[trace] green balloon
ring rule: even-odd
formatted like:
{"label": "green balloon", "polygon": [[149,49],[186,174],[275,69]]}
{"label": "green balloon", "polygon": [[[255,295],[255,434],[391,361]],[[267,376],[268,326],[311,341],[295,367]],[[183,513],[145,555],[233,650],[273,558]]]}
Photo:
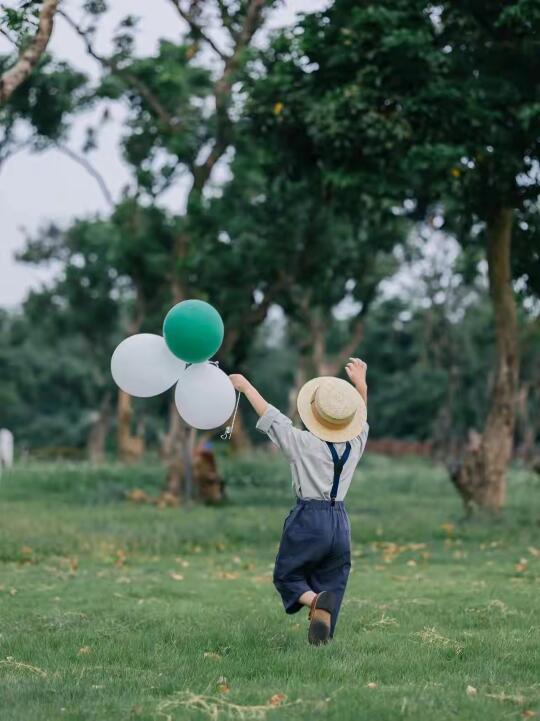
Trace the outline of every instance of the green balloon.
{"label": "green balloon", "polygon": [[221,316],[215,308],[206,302],[198,300],[186,300],[175,305],[166,315],[163,326],[163,333],[165,341],[170,351],[179,358],[188,363],[198,363],[206,361],[216,353],[222,343],[224,334],[224,326]]}

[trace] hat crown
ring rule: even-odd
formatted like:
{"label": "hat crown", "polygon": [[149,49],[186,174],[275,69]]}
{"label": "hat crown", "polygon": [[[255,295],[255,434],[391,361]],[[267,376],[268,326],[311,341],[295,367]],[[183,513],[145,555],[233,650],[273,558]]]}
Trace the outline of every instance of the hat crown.
{"label": "hat crown", "polygon": [[314,401],[317,412],[322,418],[328,422],[339,425],[350,421],[354,416],[358,406],[358,401],[357,394],[352,386],[344,380],[332,378],[328,378],[323,380],[317,388],[314,395]]}

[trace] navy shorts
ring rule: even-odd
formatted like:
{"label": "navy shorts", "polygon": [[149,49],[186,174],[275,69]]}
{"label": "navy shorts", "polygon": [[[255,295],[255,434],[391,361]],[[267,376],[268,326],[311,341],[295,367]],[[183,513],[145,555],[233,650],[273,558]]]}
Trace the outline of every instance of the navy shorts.
{"label": "navy shorts", "polygon": [[281,596],[285,610],[289,615],[298,611],[302,608],[297,599],[305,592],[310,590],[318,593],[324,590],[332,591],[336,594],[337,602],[332,618],[331,636],[333,634],[346,586],[351,566],[350,539],[350,524],[343,502],[336,502],[333,506],[330,501],[318,500],[298,499],[296,506],[291,510],[285,521],[279,549],[276,559],[273,580],[276,588]]}

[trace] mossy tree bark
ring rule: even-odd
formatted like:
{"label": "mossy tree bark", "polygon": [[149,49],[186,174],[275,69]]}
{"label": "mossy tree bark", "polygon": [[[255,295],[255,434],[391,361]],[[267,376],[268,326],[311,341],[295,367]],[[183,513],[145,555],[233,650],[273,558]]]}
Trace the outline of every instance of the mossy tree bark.
{"label": "mossy tree bark", "polygon": [[504,504],[506,496],[506,472],[512,453],[516,408],[516,397],[519,369],[518,343],[516,307],[511,281],[511,247],[513,212],[510,208],[501,208],[490,217],[487,224],[487,256],[490,294],[494,313],[496,338],[496,368],[490,395],[490,405],[483,433],[470,444],[460,465],[452,475],[452,479],[463,499],[468,513],[475,505],[491,512],[498,512]]}

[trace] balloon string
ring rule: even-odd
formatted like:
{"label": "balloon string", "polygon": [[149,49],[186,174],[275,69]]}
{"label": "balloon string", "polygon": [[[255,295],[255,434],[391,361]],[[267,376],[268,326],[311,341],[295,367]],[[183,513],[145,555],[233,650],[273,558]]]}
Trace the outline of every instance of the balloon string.
{"label": "balloon string", "polygon": [[220,437],[224,440],[230,440],[232,434],[237,413],[239,405],[240,398],[242,393],[238,391],[234,410],[230,425],[227,426],[224,432]]}

